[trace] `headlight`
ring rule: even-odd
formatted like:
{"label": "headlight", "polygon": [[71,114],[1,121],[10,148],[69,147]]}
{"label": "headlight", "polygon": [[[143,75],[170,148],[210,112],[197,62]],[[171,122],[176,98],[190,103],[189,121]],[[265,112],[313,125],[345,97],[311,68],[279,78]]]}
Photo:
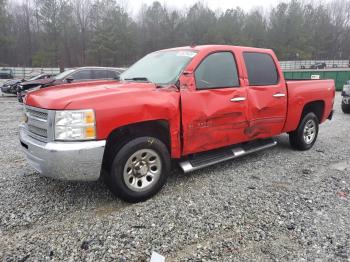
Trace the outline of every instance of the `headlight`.
{"label": "headlight", "polygon": [[55,140],[70,140],[68,141],[77,140],[87,140],[96,139],[96,133],[95,114],[93,110],[89,109],[87,110],[72,110],[56,111],[55,116]]}

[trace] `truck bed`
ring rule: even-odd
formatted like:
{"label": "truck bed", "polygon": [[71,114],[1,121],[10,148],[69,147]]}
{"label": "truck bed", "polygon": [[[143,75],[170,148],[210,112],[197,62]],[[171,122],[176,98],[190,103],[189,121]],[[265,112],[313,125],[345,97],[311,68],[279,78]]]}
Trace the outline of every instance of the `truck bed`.
{"label": "truck bed", "polygon": [[335,86],[334,80],[309,80],[302,79],[298,80],[292,79],[294,80],[286,80],[286,83],[288,95],[288,101],[287,120],[284,128],[284,132],[288,132],[292,131],[296,129],[304,107],[307,103],[318,101],[324,104],[324,110],[322,118],[320,121],[321,123],[325,121],[331,113],[333,106],[334,102]]}

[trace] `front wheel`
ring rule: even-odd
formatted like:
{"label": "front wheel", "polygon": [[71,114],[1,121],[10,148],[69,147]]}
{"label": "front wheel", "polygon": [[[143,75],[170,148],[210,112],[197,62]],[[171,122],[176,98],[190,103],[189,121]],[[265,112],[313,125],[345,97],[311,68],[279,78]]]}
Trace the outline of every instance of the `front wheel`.
{"label": "front wheel", "polygon": [[319,120],[315,114],[311,112],[310,112],[303,117],[297,129],[289,134],[289,140],[292,147],[296,149],[304,151],[309,149],[313,146],[316,141],[318,135],[319,125]]}
{"label": "front wheel", "polygon": [[170,156],[167,148],[161,140],[153,137],[138,137],[125,144],[115,155],[109,175],[108,184],[115,195],[128,202],[135,202],[144,201],[156,194],[162,188],[166,181],[168,174],[170,171]]}

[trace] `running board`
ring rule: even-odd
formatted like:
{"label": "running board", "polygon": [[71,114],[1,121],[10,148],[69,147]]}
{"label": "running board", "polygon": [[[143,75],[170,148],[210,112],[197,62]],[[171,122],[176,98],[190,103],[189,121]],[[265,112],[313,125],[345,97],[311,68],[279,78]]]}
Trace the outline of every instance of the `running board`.
{"label": "running board", "polygon": [[273,147],[277,145],[277,141],[273,139],[264,139],[262,140],[258,140],[251,142],[243,144],[236,145],[228,148],[222,149],[196,154],[181,162],[179,164],[182,170],[186,173],[206,167],[228,160],[232,159],[252,153],[256,152]]}

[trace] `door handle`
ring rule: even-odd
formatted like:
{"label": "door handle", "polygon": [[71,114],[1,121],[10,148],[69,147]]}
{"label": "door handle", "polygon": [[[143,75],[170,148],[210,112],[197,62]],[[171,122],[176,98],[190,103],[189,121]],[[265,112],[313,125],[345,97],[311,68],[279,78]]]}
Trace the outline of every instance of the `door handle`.
{"label": "door handle", "polygon": [[232,102],[241,102],[246,100],[246,98],[244,97],[236,97],[229,100]]}
{"label": "door handle", "polygon": [[272,96],[278,98],[280,97],[284,97],[287,96],[283,93],[277,93]]}

